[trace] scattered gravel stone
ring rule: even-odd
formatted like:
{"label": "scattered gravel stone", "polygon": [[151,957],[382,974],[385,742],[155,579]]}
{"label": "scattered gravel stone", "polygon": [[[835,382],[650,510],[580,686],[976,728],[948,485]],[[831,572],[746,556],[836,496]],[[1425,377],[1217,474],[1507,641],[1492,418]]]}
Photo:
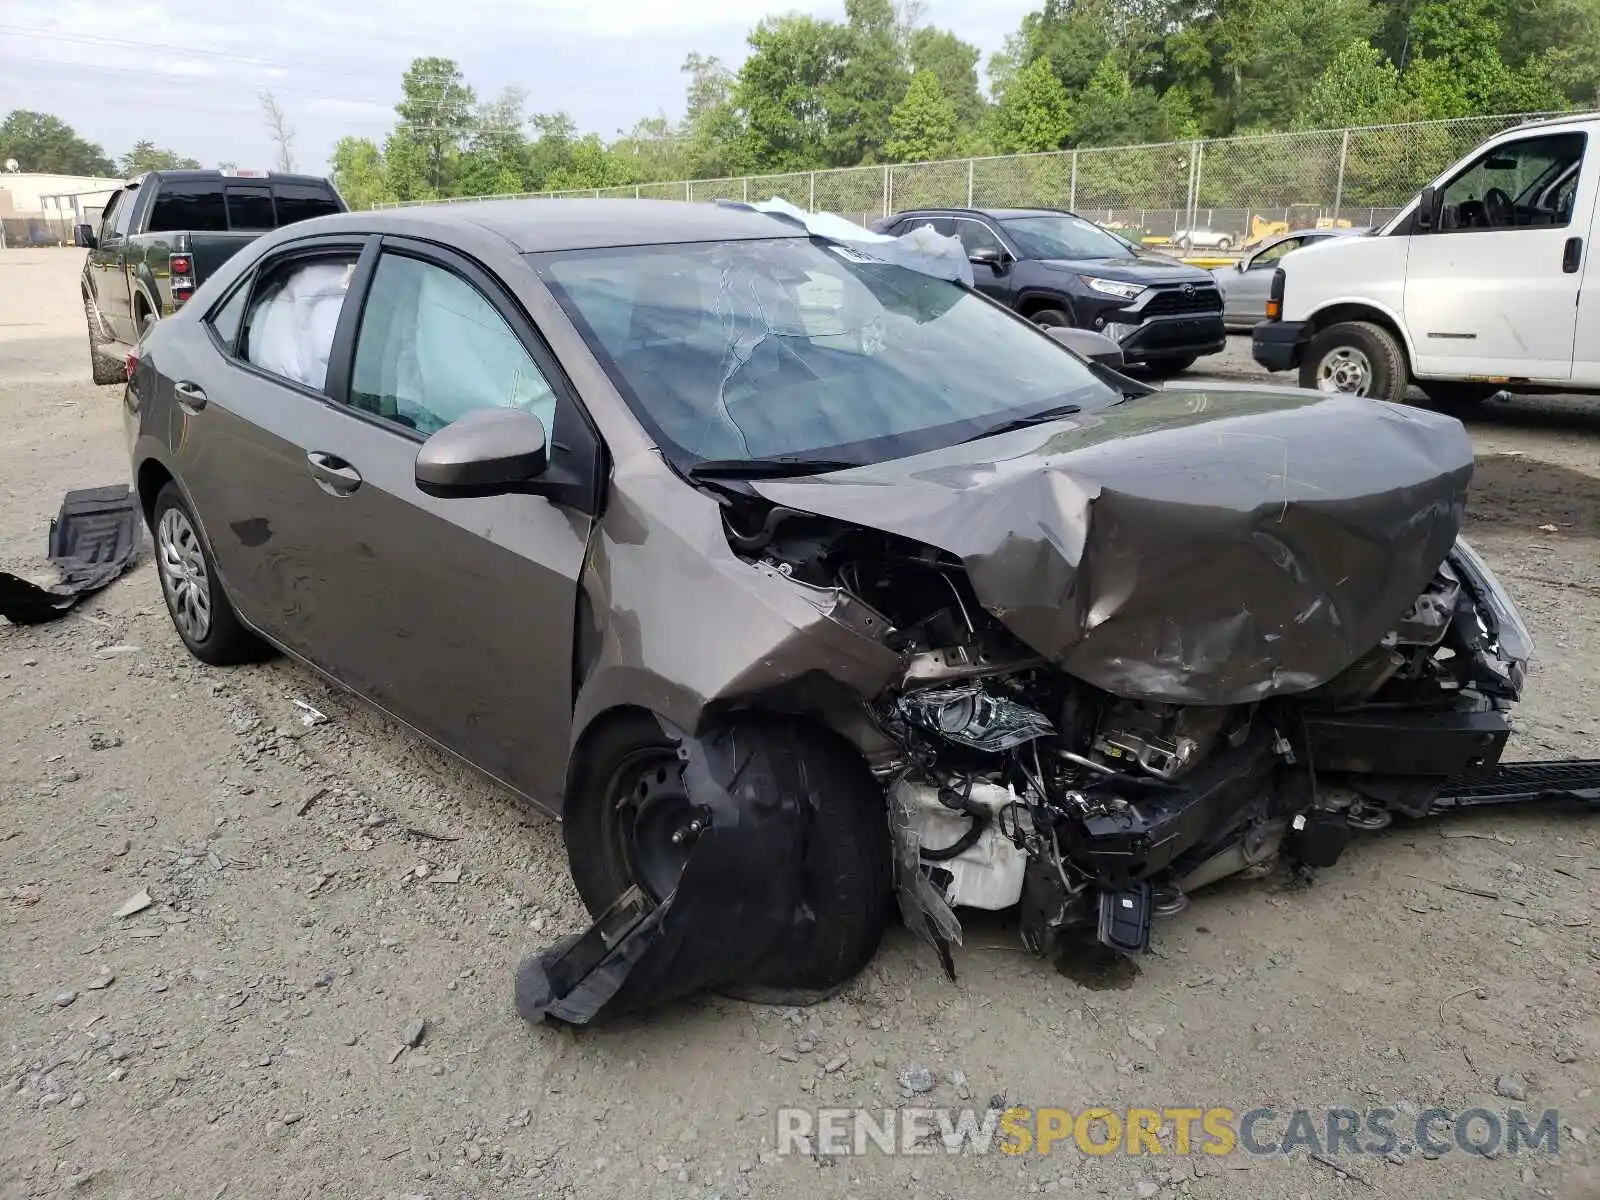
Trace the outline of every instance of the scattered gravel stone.
{"label": "scattered gravel stone", "polygon": [[59,993],[55,995],[53,1002],[57,1007],[65,1008],[73,1004],[79,995],[74,991],[68,990]]}
{"label": "scattered gravel stone", "polygon": [[426,1019],[419,1017],[408,1027],[405,1036],[405,1045],[414,1048],[420,1046],[425,1039],[427,1028]]}
{"label": "scattered gravel stone", "polygon": [[900,1072],[899,1081],[904,1089],[915,1094],[922,1094],[932,1091],[936,1083],[936,1079],[932,1071],[922,1067],[908,1067]]}
{"label": "scattered gravel stone", "polygon": [[1521,1102],[1527,1100],[1527,1084],[1524,1078],[1516,1073],[1502,1075],[1496,1080],[1495,1089],[1498,1095],[1512,1100]]}

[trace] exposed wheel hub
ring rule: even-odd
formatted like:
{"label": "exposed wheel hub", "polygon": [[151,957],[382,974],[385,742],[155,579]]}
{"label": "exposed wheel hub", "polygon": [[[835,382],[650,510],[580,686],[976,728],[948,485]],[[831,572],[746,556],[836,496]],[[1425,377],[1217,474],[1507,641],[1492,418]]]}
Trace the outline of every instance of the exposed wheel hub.
{"label": "exposed wheel hub", "polygon": [[650,762],[633,767],[631,783],[618,779],[617,798],[618,820],[616,826],[629,876],[659,902],[672,893],[694,846],[709,825],[708,816],[689,798],[683,779],[681,763],[673,756],[663,755]]}

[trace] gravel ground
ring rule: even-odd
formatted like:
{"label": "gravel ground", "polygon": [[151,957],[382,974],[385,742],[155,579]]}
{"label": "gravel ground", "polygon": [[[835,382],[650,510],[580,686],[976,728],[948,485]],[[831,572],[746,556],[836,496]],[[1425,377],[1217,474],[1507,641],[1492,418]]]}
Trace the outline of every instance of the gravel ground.
{"label": "gravel ground", "polygon": [[[0,632],[0,1195],[152,1198],[572,1196],[671,1198],[1093,1196],[1335,1200],[1375,1195],[1519,1200],[1600,1197],[1600,895],[1600,817],[1527,810],[1413,825],[1366,838],[1308,889],[1276,879],[1215,889],[1157,927],[1152,954],[1127,974],[1060,969],[1025,956],[1004,919],[970,921],[954,985],[903,929],[841,998],[809,1010],[755,1007],[711,997],[596,1032],[528,1028],[510,1010],[510,974],[522,953],[584,923],[555,826],[291,664],[214,671],[189,660],[172,632],[147,555],[137,570],[61,622]],[[1561,1154],[1343,1159],[1343,1176],[1301,1152],[1281,1157],[961,1156],[777,1157],[774,1112],[782,1106],[900,1105],[906,1068],[931,1070],[934,1088],[916,1103],[1145,1107],[1488,1109],[1560,1109]],[[1469,530],[1523,606],[1540,647],[1513,752],[1523,758],[1600,752],[1600,400],[1556,397],[1492,405],[1471,418],[1480,457]],[[117,390],[89,385],[74,251],[0,253],[0,568],[41,578],[47,527],[64,490],[127,478]],[[1255,376],[1243,338],[1201,370]],[[150,907],[121,919],[118,908],[142,892]],[[305,726],[297,699],[329,717]]]}

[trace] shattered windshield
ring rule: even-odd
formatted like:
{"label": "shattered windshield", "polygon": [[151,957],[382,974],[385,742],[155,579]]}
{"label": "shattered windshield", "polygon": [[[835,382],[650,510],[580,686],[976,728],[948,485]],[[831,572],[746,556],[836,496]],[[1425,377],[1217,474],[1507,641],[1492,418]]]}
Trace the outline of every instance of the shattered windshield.
{"label": "shattered windshield", "polygon": [[534,264],[643,423],[680,468],[708,460],[838,460],[850,465],[902,457],[976,437],[1008,420],[1072,404],[1091,410],[1122,399],[1076,358],[1037,331],[956,284],[872,260],[861,252],[817,239],[786,239],[618,248],[534,256]]}
{"label": "shattered windshield", "polygon": [[1026,258],[1040,260],[1075,260],[1125,257],[1129,252],[1129,247],[1091,222],[1066,213],[1006,219],[1002,224]]}

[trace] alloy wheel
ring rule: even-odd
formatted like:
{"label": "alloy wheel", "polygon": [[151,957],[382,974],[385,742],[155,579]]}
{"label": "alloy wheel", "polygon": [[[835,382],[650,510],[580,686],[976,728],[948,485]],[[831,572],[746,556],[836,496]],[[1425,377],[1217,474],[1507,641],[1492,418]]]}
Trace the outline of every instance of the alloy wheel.
{"label": "alloy wheel", "polygon": [[161,579],[174,622],[187,639],[196,643],[204,641],[210,631],[212,618],[209,574],[197,535],[187,515],[180,508],[169,508],[162,514],[157,531],[158,560]]}

